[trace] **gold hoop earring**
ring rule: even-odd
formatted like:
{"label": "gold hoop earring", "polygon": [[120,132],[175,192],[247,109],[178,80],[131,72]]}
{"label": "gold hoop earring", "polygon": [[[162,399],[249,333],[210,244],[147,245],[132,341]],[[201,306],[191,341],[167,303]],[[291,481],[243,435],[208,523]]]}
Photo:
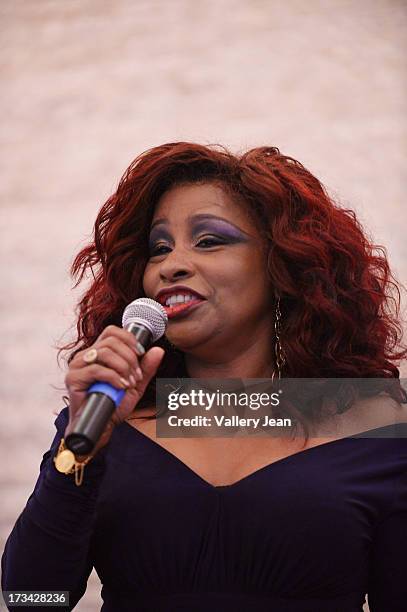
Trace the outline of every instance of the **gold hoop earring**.
{"label": "gold hoop earring", "polygon": [[[281,340],[281,321],[282,319],[280,305],[280,297],[278,297],[276,302],[275,317],[274,321],[275,339],[274,349],[275,355],[275,361],[278,374],[278,379],[281,379],[282,369],[286,363],[286,359],[282,345]],[[276,373],[276,369],[273,370],[272,377],[272,382],[273,384]]]}

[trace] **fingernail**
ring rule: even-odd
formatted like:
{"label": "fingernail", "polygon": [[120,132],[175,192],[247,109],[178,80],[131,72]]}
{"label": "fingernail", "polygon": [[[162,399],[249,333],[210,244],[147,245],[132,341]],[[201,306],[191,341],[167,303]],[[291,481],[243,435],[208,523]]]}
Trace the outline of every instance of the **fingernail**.
{"label": "fingernail", "polygon": [[141,381],[143,377],[143,373],[140,367],[137,368],[135,373],[136,373],[137,380]]}
{"label": "fingernail", "polygon": [[136,380],[132,374],[130,374],[129,379],[130,382],[133,387],[136,386]]}
{"label": "fingernail", "polygon": [[131,385],[130,384],[127,380],[122,377],[120,377],[120,381],[125,388],[127,388]]}

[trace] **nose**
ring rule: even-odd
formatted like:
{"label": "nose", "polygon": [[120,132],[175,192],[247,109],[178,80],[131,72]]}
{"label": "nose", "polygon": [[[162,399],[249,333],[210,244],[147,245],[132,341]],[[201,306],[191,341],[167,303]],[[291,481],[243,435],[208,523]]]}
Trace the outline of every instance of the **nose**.
{"label": "nose", "polygon": [[172,282],[178,279],[190,278],[194,273],[193,264],[185,254],[183,255],[175,249],[169,253],[163,261],[160,268],[160,277],[162,281]]}

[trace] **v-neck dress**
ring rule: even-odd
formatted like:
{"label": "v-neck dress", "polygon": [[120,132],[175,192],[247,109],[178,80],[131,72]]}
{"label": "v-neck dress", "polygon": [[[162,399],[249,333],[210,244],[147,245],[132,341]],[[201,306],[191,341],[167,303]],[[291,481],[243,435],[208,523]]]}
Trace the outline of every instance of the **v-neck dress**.
{"label": "v-neck dress", "polygon": [[229,486],[212,486],[166,449],[126,422],[116,428],[109,443],[85,468],[83,485],[76,487],[73,477],[58,473],[52,461],[68,422],[68,408],[62,410],[55,421],[57,432],[50,449],[43,456],[38,481],[8,539],[2,558],[2,590],[69,590],[72,610],[86,590],[87,579],[94,566],[102,583],[102,612],[361,612],[367,594],[371,612],[405,612],[407,608],[407,424],[389,426],[368,432],[382,437],[362,437],[365,433],[312,447],[271,463]]}

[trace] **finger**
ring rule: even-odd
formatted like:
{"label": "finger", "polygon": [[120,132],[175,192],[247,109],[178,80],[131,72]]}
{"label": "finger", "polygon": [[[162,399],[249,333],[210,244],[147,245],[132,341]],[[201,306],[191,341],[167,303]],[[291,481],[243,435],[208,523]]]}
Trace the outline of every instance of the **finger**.
{"label": "finger", "polygon": [[[119,353],[107,346],[104,346],[97,349],[97,363],[105,366],[117,372],[121,377],[128,378],[133,386],[137,383],[134,377],[137,367],[134,363],[135,359],[133,353],[133,359],[129,361],[129,360],[122,357]],[[131,377],[134,380],[130,380]]]}
{"label": "finger", "polygon": [[[162,360],[165,353],[164,349],[160,347],[155,346],[150,349],[141,360],[140,365],[143,377],[141,381],[137,383],[137,391],[142,395],[148,385],[155,374]],[[130,389],[129,393],[132,391]]]}
{"label": "finger", "polygon": [[[137,380],[140,378],[137,374],[137,370],[139,366],[139,362],[137,357],[131,349],[121,341],[111,338],[107,338],[99,344],[92,345],[97,351],[97,356],[95,362],[111,368],[117,371],[122,376],[126,378],[131,378],[131,384],[135,385]],[[82,368],[87,367],[88,363],[85,359],[87,350],[81,358],[71,364],[71,368],[75,370]]]}
{"label": "finger", "polygon": [[137,353],[136,347],[138,343],[135,337],[132,333],[127,330],[113,325],[108,325],[103,331],[98,338],[97,342],[102,340],[108,337],[114,337],[121,340],[131,349]]}
{"label": "finger", "polygon": [[155,374],[161,362],[165,352],[161,347],[153,347],[146,353],[141,362],[141,367],[143,370],[143,378],[141,382],[138,382],[136,386],[127,390],[123,400],[117,410],[116,414],[113,418],[118,423],[123,421],[135,408],[143,396],[148,385]]}
{"label": "finger", "polygon": [[106,361],[105,357],[102,358],[101,350],[107,347],[113,351],[123,360],[125,360],[128,364],[129,369],[134,375],[139,366],[139,361],[137,352],[119,339],[114,337],[108,337],[100,341],[99,340],[90,347],[78,352],[70,363],[70,368],[75,369],[82,368],[89,363],[87,356],[89,352],[94,349],[98,352],[94,362]]}
{"label": "finger", "polygon": [[98,364],[91,364],[87,366],[76,370],[69,371],[65,379],[65,383],[70,392],[85,392],[93,382],[104,382],[109,383],[117,389],[128,389],[131,385],[130,381],[113,370],[102,365]]}
{"label": "finger", "polygon": [[132,366],[136,369],[139,365],[139,361],[138,356],[135,350],[131,348],[125,343],[115,337],[107,337],[102,340],[98,341],[95,345],[98,351],[99,347],[103,347],[107,346],[117,353]]}

